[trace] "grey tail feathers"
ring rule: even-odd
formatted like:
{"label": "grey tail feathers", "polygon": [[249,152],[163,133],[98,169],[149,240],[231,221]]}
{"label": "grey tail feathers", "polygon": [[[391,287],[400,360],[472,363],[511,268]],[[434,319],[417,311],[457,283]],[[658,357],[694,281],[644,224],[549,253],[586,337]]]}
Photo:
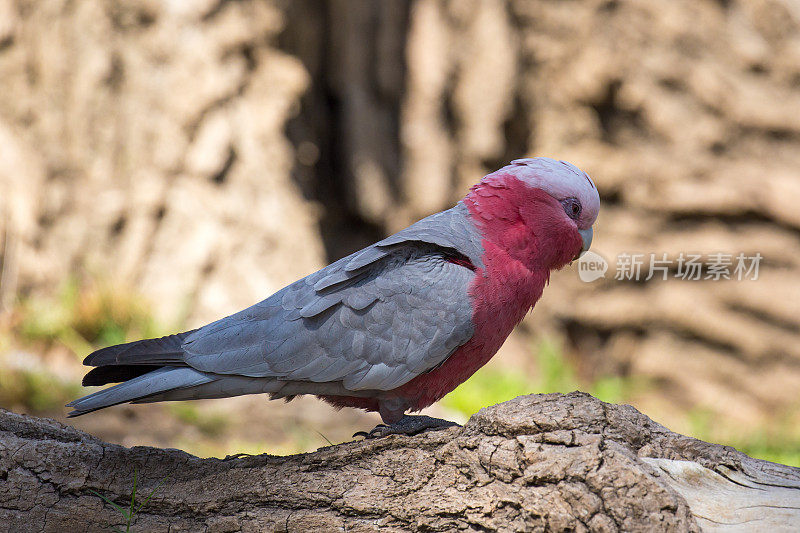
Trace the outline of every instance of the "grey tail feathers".
{"label": "grey tail feathers", "polygon": [[146,339],[109,347],[95,351],[84,359],[84,365],[96,367],[83,377],[83,386],[100,385],[117,382],[121,384],[76,400],[67,405],[75,408],[68,416],[76,416],[109,406],[163,393],[171,389],[178,389],[206,383],[214,379],[188,367],[184,361],[183,342],[193,331],[189,331],[154,339]]}
{"label": "grey tail feathers", "polygon": [[87,386],[126,381],[167,365],[172,366],[186,366],[183,360],[184,353],[182,349],[182,343],[193,331],[186,332],[154,339],[146,339],[100,349],[87,356],[83,361],[84,365],[97,367],[89,372],[83,379],[83,385]]}
{"label": "grey tail feathers", "polygon": [[143,399],[169,391],[193,387],[213,382],[216,378],[188,367],[181,367],[163,366],[147,373],[133,378],[123,383],[94,393],[71,402],[67,406],[74,408],[67,417],[74,417],[114,405]]}
{"label": "grey tail feathers", "polygon": [[83,362],[84,365],[97,367],[107,365],[134,364],[167,364],[182,360],[183,351],[181,346],[185,338],[196,330],[185,332],[153,339],[146,339],[108,347],[96,351],[86,357]]}

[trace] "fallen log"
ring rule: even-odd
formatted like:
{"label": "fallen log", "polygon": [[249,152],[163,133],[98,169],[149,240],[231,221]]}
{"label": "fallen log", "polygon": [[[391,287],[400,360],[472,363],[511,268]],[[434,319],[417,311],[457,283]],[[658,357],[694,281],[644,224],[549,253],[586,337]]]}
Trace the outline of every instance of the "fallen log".
{"label": "fallen log", "polygon": [[124,518],[105,498],[127,509],[137,474],[137,502],[156,491],[136,517],[134,531],[204,531],[220,533],[238,531],[454,531],[637,531],[796,530],[800,524],[800,469],[751,458],[729,447],[707,443],[671,432],[629,406],[606,404],[584,393],[528,395],[478,411],[464,427],[336,445],[305,454],[283,457],[265,455],[204,460],[176,450],[113,445],[57,422],[0,411],[0,523],[10,531],[109,531],[124,524]]}

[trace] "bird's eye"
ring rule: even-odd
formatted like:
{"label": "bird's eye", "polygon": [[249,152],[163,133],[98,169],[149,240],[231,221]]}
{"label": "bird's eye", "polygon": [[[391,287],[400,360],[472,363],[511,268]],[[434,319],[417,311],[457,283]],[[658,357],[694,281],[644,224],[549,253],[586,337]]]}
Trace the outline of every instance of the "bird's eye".
{"label": "bird's eye", "polygon": [[580,216],[582,207],[579,200],[575,198],[567,198],[561,201],[561,202],[567,215],[572,219],[576,219]]}

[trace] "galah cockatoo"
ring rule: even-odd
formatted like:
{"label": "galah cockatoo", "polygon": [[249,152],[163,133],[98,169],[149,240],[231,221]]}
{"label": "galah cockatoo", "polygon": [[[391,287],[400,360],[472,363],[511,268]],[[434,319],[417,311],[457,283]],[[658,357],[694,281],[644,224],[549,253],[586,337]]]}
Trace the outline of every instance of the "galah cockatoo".
{"label": "galah cockatoo", "polygon": [[272,399],[312,394],[337,407],[352,407],[379,412],[383,422],[365,436],[372,437],[396,433],[413,433],[454,423],[405,413],[429,407],[467,379],[496,353],[509,334],[540,298],[552,270],[562,268],[589,248],[600,203],[597,189],[588,175],[569,163],[543,158],[520,159],[484,177],[456,206],[423,219],[405,229],[293,283],[247,309],[194,330],[155,339],[147,339],[101,349],[88,356],[83,364],[94,367],[83,379],[84,386],[123,382],[71,402],[72,417],[117,404],[226,397],[267,392]]}

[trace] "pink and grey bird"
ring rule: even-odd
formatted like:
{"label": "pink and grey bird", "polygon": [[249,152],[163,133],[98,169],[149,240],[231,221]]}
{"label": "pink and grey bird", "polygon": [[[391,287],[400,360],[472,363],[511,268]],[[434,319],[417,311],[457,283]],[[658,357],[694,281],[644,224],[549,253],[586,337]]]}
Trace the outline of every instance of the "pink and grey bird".
{"label": "pink and grey bird", "polygon": [[486,176],[452,209],[429,216],[403,230],[295,282],[249,308],[198,329],[157,339],[147,339],[102,349],[89,355],[83,363],[94,368],[84,377],[83,385],[119,384],[70,402],[73,417],[116,404],[226,397],[267,392],[274,399],[311,393],[338,407],[352,407],[379,412],[383,422],[367,436],[415,432],[452,423],[432,418],[405,414],[428,407],[463,382],[494,355],[511,332],[540,297],[552,270],[561,268],[589,248],[600,203],[596,187],[586,174],[568,163],[545,158],[520,159]]}

